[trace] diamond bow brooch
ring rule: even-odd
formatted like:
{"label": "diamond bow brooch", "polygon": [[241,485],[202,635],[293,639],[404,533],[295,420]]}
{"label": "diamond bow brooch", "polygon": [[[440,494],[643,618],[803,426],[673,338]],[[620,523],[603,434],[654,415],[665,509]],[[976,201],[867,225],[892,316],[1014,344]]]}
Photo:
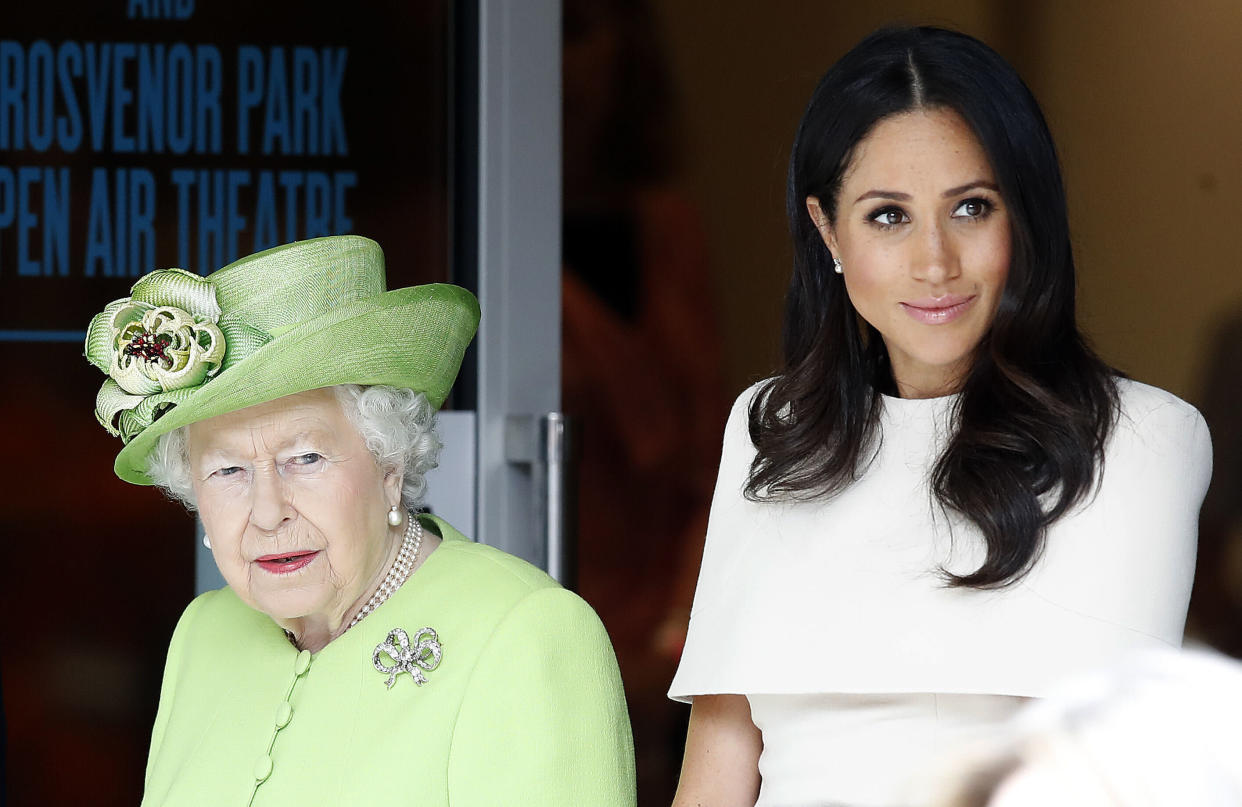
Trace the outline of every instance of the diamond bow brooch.
{"label": "diamond bow brooch", "polygon": [[[402,628],[395,628],[389,632],[384,642],[376,646],[372,657],[373,665],[378,672],[388,675],[386,686],[391,689],[398,675],[403,672],[409,673],[411,677],[419,687],[429,680],[423,675],[423,671],[431,672],[438,667],[442,656],[442,649],[436,631],[430,627],[423,627],[415,633],[413,640]],[[381,656],[386,656],[392,661],[391,665],[384,663]]]}

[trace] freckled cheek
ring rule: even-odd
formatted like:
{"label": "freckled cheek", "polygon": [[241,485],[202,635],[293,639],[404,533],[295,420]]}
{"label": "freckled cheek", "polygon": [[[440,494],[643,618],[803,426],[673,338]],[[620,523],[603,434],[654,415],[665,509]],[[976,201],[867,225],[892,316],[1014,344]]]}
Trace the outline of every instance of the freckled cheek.
{"label": "freckled cheek", "polygon": [[1003,228],[999,227],[991,234],[992,237],[980,241],[973,252],[972,259],[982,280],[994,286],[1003,287],[1012,259],[1012,245],[1008,225],[1004,224]]}
{"label": "freckled cheek", "polygon": [[878,320],[891,315],[893,307],[900,300],[901,289],[899,277],[900,267],[896,258],[888,260],[859,261],[846,271],[846,286],[848,295],[856,310],[873,325],[879,326]]}
{"label": "freckled cheek", "polygon": [[990,305],[989,320],[994,313],[1004,291],[1009,271],[1009,256],[1007,251],[990,253],[988,263],[982,265],[978,277],[981,288]]}

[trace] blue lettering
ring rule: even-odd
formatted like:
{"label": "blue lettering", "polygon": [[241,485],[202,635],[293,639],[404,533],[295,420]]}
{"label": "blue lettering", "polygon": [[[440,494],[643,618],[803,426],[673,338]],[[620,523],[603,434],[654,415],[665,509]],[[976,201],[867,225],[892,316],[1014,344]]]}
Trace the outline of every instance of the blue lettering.
{"label": "blue lettering", "polygon": [[14,189],[15,180],[12,170],[6,166],[0,165],[0,230],[8,227],[14,222],[14,200],[15,196]]}
{"label": "blue lettering", "polygon": [[0,41],[0,149],[24,149],[25,119],[25,109],[23,101],[23,91],[25,67],[24,53],[21,44],[10,40]]}
{"label": "blue lettering", "polygon": [[0,229],[6,228],[12,225],[15,219],[15,178],[12,170],[6,166],[0,165]]}
{"label": "blue lettering", "polygon": [[239,214],[238,196],[240,189],[250,185],[250,172],[245,170],[232,170],[228,172],[227,187],[227,244],[226,261],[231,262],[240,257],[238,246],[239,235],[247,226],[247,218]]}
{"label": "blue lettering", "polygon": [[325,173],[320,171],[311,171],[307,173],[306,230],[305,238],[311,238],[330,235],[329,223],[330,215],[329,211],[330,183]]}
{"label": "blue lettering", "polygon": [[323,52],[322,87],[322,122],[323,142],[320,154],[345,156],[349,154],[341,103],[341,98],[348,48],[341,48],[325,48]]}
{"label": "blue lettering", "polygon": [[[125,132],[125,112],[132,102],[134,95],[132,90],[126,82],[126,62],[135,60],[136,50],[134,43],[116,43],[113,50],[114,62],[112,70],[112,117],[113,123],[112,146],[116,153],[132,153],[135,148],[134,136]],[[118,260],[118,265],[124,263]]]}
{"label": "blue lettering", "polygon": [[276,205],[274,183],[274,178],[271,171],[260,171],[256,204],[253,252],[263,251],[278,244],[278,228],[276,214]]}
{"label": "blue lettering", "polygon": [[336,171],[334,175],[333,190],[334,194],[333,207],[334,216],[333,221],[333,234],[346,234],[351,232],[353,228],[353,221],[346,214],[346,191],[357,186],[357,173],[352,171]]}
{"label": "blue lettering", "polygon": [[0,229],[8,228],[13,222],[15,217],[14,205],[15,197],[15,178],[11,169],[0,164]]}
{"label": "blue lettering", "polygon": [[95,168],[92,172],[92,184],[85,259],[85,277],[95,277],[97,268],[105,278],[113,276],[110,209],[107,172],[105,168]]}
{"label": "blue lettering", "polygon": [[[178,266],[183,267],[190,267],[190,228],[189,223],[190,191],[195,179],[193,170],[187,169],[174,169],[171,173],[171,181],[176,186],[177,192],[178,227]],[[200,274],[205,274],[209,271],[200,268]]]}
{"label": "blue lettering", "polygon": [[304,182],[302,172],[290,171],[282,171],[279,175],[279,182],[286,193],[285,200],[286,216],[285,242],[292,242],[298,240],[297,224],[298,220],[297,202],[298,188],[302,186]]}
{"label": "blue lettering", "polygon": [[40,274],[38,264],[29,258],[29,231],[37,225],[38,221],[31,209],[29,196],[30,186],[39,180],[39,168],[27,166],[18,168],[17,173],[16,214],[17,246],[17,270],[19,276],[31,276]]}
{"label": "blue lettering", "polygon": [[191,147],[193,140],[192,72],[191,65],[192,55],[187,45],[179,43],[172,46],[169,52],[166,81],[167,86],[168,146],[174,154],[185,154]]}
{"label": "blue lettering", "polygon": [[165,46],[160,43],[153,46],[144,45],[138,52],[137,147],[141,153],[162,153],[164,149],[165,97]]}
{"label": "blue lettering", "polygon": [[136,266],[130,264],[128,253],[128,227],[127,170],[119,168],[115,170],[114,203],[112,210],[114,218],[113,246],[114,250],[113,267],[117,276],[134,276],[138,274]]}
{"label": "blue lettering", "polygon": [[132,168],[130,172],[129,195],[129,229],[128,238],[132,272],[135,276],[155,267],[155,243],[156,235],[154,226],[156,191],[154,178],[149,170],[144,168]]}
{"label": "blue lettering", "polygon": [[306,47],[296,47],[293,53],[293,153],[318,155],[318,108],[319,76],[317,57],[313,49]]}
{"label": "blue lettering", "polygon": [[250,111],[256,107],[262,99],[262,89],[264,73],[262,52],[254,46],[240,46],[238,54],[238,103],[237,126],[237,148],[239,154],[249,154]]}
{"label": "blue lettering", "polygon": [[[92,150],[97,151],[103,150],[105,123],[105,116],[107,108],[107,89],[112,61],[111,54],[112,44],[106,43],[97,46],[93,43],[85,43],[86,63],[86,78],[91,140]],[[97,59],[97,47],[100,52]]]}
{"label": "blue lettering", "polygon": [[280,139],[282,154],[290,154],[289,133],[289,110],[286,79],[282,47],[276,46],[271,49],[269,64],[265,111],[263,150],[263,155],[271,155],[275,140]]}
{"label": "blue lettering", "polygon": [[[67,276],[69,267],[69,234],[70,172],[68,168],[53,169],[49,167],[44,169],[43,185],[44,189],[43,242],[43,275],[52,275]],[[56,272],[52,271],[55,264]]]}
{"label": "blue lettering", "polygon": [[32,212],[29,196],[30,186],[39,182],[41,171],[38,167],[24,166],[18,169],[17,178],[17,268],[19,276],[37,276],[39,272],[39,263],[31,259],[29,255],[30,238],[28,233],[38,225],[38,217]]}
{"label": "blue lettering", "polygon": [[61,149],[66,152],[73,152],[79,148],[82,138],[82,120],[72,79],[82,75],[82,55],[80,47],[74,42],[70,41],[62,44],[57,54],[57,70],[61,93],[67,114],[57,118],[57,140]]}
{"label": "blue lettering", "polygon": [[221,100],[222,70],[220,51],[213,45],[199,45],[196,52],[197,60],[196,68],[197,128],[196,152],[201,153],[221,153],[222,127]]}
{"label": "blue lettering", "polygon": [[194,0],[127,0],[127,15],[129,19],[172,19],[183,20],[187,19],[194,13]]}
{"label": "blue lettering", "polygon": [[225,194],[223,171],[199,171],[198,176],[198,265],[200,274],[206,274],[213,269],[223,265],[224,239],[223,225]]}
{"label": "blue lettering", "polygon": [[53,141],[54,133],[53,123],[54,105],[54,55],[50,44],[44,40],[39,40],[31,44],[29,52],[27,78],[28,134],[31,148],[38,152],[48,151]]}

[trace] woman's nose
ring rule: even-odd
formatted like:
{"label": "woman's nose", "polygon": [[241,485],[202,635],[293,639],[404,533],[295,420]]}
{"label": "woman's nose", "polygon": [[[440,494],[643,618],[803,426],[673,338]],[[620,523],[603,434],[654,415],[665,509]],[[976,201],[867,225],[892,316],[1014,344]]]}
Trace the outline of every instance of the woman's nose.
{"label": "woman's nose", "polygon": [[292,509],[284,481],[278,473],[271,469],[256,470],[251,491],[252,499],[250,521],[255,527],[267,532],[273,532],[286,520],[292,517]]}
{"label": "woman's nose", "polygon": [[960,275],[960,266],[948,234],[940,224],[928,224],[923,227],[914,245],[916,252],[912,261],[912,274],[917,278],[937,286]]}

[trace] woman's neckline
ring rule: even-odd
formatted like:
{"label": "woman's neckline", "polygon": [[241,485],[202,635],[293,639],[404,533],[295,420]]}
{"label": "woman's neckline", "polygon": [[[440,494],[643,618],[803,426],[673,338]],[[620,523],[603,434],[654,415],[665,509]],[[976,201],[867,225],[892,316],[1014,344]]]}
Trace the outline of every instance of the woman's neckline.
{"label": "woman's neckline", "polygon": [[882,405],[882,420],[892,425],[924,423],[940,428],[950,423],[951,415],[961,397],[961,392],[930,398],[901,398],[881,392]]}
{"label": "woman's neckline", "polygon": [[879,393],[886,405],[912,407],[931,407],[955,403],[962,395],[961,391],[933,397],[907,398],[889,394],[881,391]]}

